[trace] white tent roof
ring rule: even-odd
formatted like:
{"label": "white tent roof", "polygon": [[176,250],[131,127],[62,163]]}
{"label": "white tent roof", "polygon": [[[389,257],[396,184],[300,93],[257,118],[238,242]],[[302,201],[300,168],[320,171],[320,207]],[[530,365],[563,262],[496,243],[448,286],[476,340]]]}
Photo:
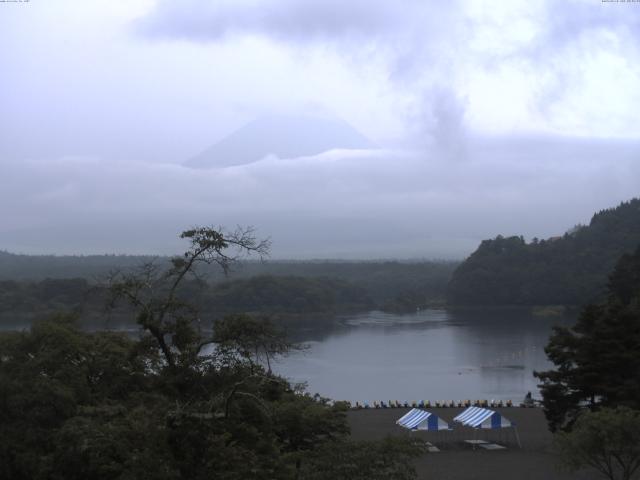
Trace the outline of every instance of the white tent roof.
{"label": "white tent roof", "polygon": [[416,408],[412,409],[406,414],[396,421],[396,424],[412,430],[446,430],[450,429],[449,424],[430,412]]}
{"label": "white tent roof", "polygon": [[479,407],[469,407],[453,419],[453,420],[467,426],[475,428],[489,429],[504,428],[511,427],[515,425],[510,421],[502,416],[499,412]]}

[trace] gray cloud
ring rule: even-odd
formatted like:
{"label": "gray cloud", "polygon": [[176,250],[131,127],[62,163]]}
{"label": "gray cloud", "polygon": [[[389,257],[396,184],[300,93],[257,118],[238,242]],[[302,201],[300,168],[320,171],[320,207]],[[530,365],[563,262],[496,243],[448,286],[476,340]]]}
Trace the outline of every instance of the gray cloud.
{"label": "gray cloud", "polygon": [[[396,106],[419,145],[436,145],[450,158],[463,157],[468,103],[462,92],[472,87],[475,73],[497,76],[506,71],[516,71],[529,78],[529,103],[521,106],[531,116],[538,116],[553,129],[564,125],[554,123],[558,117],[569,123],[581,123],[576,117],[595,114],[572,108],[570,95],[578,89],[587,88],[587,82],[593,73],[584,70],[599,50],[637,61],[640,42],[640,8],[634,4],[605,3],[579,0],[558,1],[488,3],[476,9],[463,2],[403,0],[399,2],[316,0],[302,2],[291,0],[214,2],[174,2],[161,0],[153,11],[136,25],[138,30],[149,36],[184,39],[199,42],[221,42],[241,36],[262,36],[294,49],[329,48],[362,70],[378,67],[399,94],[407,96],[411,100]],[[611,129],[620,132],[629,118],[621,118]]]}
{"label": "gray cloud", "polygon": [[[194,1],[182,2],[160,1],[152,12],[136,24],[137,30],[151,37],[177,38],[199,42],[222,42],[241,36],[261,35],[292,48],[317,46],[330,49],[362,71],[380,66],[396,88],[416,96],[407,112],[402,113],[411,122],[410,130],[414,133],[419,144],[436,144],[439,148],[452,147],[451,136],[463,129],[464,102],[457,102],[449,87],[444,86],[450,79],[449,57],[457,50],[452,39],[458,44],[466,42],[465,23],[458,1],[441,2],[437,1],[401,0],[397,2],[358,0],[346,2],[338,0],[311,0],[302,2],[290,0],[268,1],[238,0],[230,2],[205,3]],[[453,131],[445,130],[447,126],[455,127]]]}
{"label": "gray cloud", "polygon": [[[199,41],[218,41],[234,34],[252,34],[259,33],[285,40],[306,41],[329,41],[395,35],[402,32],[408,18],[414,22],[421,19],[432,18],[439,12],[450,9],[456,2],[423,2],[416,0],[401,0],[397,2],[372,2],[368,0],[354,0],[347,2],[336,0],[310,0],[302,2],[291,0],[270,1],[248,0],[238,0],[211,2],[200,2],[196,0],[189,0],[178,3],[166,0],[161,0],[151,14],[138,22],[138,28],[146,34],[164,37],[174,37]],[[424,26],[434,25],[433,21]]]}
{"label": "gray cloud", "polygon": [[414,152],[384,151],[332,151],[318,156],[289,159],[270,157],[246,166],[196,171],[176,165],[102,162],[94,159],[66,158],[44,162],[4,163],[0,171],[8,186],[0,191],[0,214],[5,218],[0,232],[0,245],[13,251],[70,253],[115,252],[173,253],[181,249],[176,233],[194,224],[254,224],[262,235],[273,237],[275,258],[307,257],[394,258],[398,257],[459,258],[473,250],[481,239],[501,233],[543,237],[560,234],[578,222],[587,222],[594,211],[611,206],[638,194],[640,167],[637,161],[638,144],[550,139],[512,139],[511,144],[472,139],[468,162],[456,163]]}
{"label": "gray cloud", "polygon": [[[211,2],[162,0],[138,21],[123,2],[119,16],[104,4],[82,3],[82,17],[77,2],[29,10],[29,16],[0,18],[0,35],[10,48],[0,53],[3,72],[0,99],[6,113],[0,120],[0,215],[0,248],[31,252],[176,252],[181,248],[175,233],[193,224],[252,224],[274,240],[274,256],[389,257],[459,257],[471,251],[480,239],[501,233],[543,237],[558,234],[600,209],[639,194],[639,143],[587,139],[591,136],[640,138],[634,106],[640,102],[639,33],[640,5],[593,2],[485,2],[493,9],[472,10],[481,3],[440,1],[230,0]],[[368,130],[409,137],[394,143],[406,149],[330,153],[295,159],[266,158],[247,166],[194,172],[177,164],[261,113],[290,109],[303,114],[309,102],[346,119],[382,145]],[[582,135],[585,139],[517,136],[532,131]],[[63,31],[58,26],[72,15],[74,20]]]}
{"label": "gray cloud", "polygon": [[456,94],[451,87],[443,86],[436,86],[422,92],[418,97],[407,117],[407,125],[411,127],[410,143],[415,146],[421,146],[433,155],[437,155],[444,159],[458,161],[466,158],[467,148],[467,142],[469,134],[465,121],[466,109],[465,99]]}
{"label": "gray cloud", "polygon": [[[627,5],[580,0],[531,2],[509,2],[505,9],[512,14],[491,21],[493,10],[500,10],[506,6],[486,4],[475,17],[468,12],[470,5],[457,1],[437,1],[401,0],[396,2],[357,0],[346,2],[338,0],[309,0],[302,2],[295,0],[244,0],[209,2],[160,0],[151,12],[136,23],[137,30],[147,35],[196,41],[221,41],[235,35],[261,35],[296,44],[310,42],[349,44],[352,49],[363,45],[352,42],[379,42],[375,50],[393,56],[391,75],[414,70],[418,64],[429,69],[433,64],[421,62],[439,57],[439,67],[453,55],[462,54],[471,50],[488,66],[494,66],[493,62],[519,58],[545,62],[551,52],[580,44],[589,33],[607,31],[626,41],[629,48],[637,49],[639,44],[631,40],[640,38],[640,8],[631,3]],[[506,30],[519,21],[529,22],[535,26],[535,32],[525,41],[514,41]],[[503,40],[489,48],[478,46],[477,32],[488,30]],[[351,51],[342,49],[341,53],[349,55]]]}
{"label": "gray cloud", "polygon": [[[585,32],[602,29],[616,32],[628,38],[640,38],[640,9],[630,1],[628,5],[614,4],[617,2],[603,2],[599,3],[580,0],[570,0],[565,2],[549,2],[547,10],[547,27],[544,33],[547,45],[553,45],[579,42]],[[630,47],[638,48],[638,43],[629,43]]]}

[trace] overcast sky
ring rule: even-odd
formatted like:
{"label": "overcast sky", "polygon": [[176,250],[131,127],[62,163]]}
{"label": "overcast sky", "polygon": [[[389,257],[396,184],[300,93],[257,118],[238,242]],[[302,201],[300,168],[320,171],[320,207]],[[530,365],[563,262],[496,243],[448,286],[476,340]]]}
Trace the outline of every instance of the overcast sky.
{"label": "overcast sky", "polygon": [[[174,253],[181,249],[176,233],[195,224],[255,225],[260,235],[272,237],[274,258],[463,258],[484,238],[515,234],[544,237],[560,234],[578,222],[587,223],[593,213],[640,194],[640,2],[573,1],[277,0],[90,1],[34,0],[0,3],[0,249],[28,253]],[[268,113],[341,118],[380,148],[354,151],[336,150],[301,158],[267,157],[243,166],[194,171],[181,163],[249,122]]]}

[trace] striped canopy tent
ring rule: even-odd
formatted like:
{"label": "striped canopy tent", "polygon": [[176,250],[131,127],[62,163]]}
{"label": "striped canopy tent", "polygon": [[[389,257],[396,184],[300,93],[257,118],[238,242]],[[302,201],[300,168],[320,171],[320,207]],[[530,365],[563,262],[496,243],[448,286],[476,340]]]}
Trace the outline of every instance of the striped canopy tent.
{"label": "striped canopy tent", "polygon": [[412,409],[406,414],[396,421],[398,425],[411,430],[426,430],[430,431],[451,430],[449,424],[430,412],[416,408]]}
{"label": "striped canopy tent", "polygon": [[513,423],[504,417],[498,412],[484,408],[471,406],[466,409],[453,419],[454,421],[470,427],[484,429],[489,429],[506,428],[516,426]]}
{"label": "striped canopy tent", "polygon": [[471,427],[475,429],[485,429],[489,430],[496,429],[500,429],[512,427],[518,446],[522,449],[517,429],[516,424],[502,416],[499,412],[484,408],[471,406],[467,408],[453,419],[454,422],[460,423],[465,426]]}

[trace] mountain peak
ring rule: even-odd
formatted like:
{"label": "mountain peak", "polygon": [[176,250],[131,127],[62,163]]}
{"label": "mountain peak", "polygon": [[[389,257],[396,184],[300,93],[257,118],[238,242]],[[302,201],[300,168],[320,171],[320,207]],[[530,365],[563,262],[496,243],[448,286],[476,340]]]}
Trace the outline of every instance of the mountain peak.
{"label": "mountain peak", "polygon": [[185,162],[186,166],[194,168],[206,168],[236,166],[252,163],[261,159],[268,155],[275,155],[281,158],[291,158],[314,155],[333,149],[363,149],[374,148],[374,144],[353,127],[344,121],[317,117],[303,116],[268,115],[255,119]]}

